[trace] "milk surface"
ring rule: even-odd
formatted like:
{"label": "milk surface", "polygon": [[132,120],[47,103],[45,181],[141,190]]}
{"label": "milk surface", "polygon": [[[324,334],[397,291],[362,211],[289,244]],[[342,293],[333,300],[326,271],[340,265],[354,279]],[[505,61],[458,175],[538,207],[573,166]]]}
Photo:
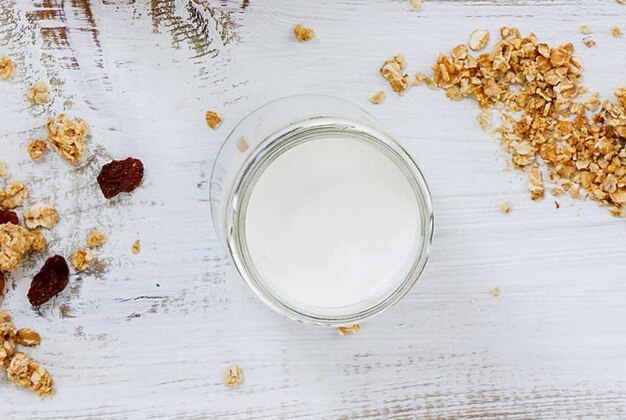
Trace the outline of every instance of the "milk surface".
{"label": "milk surface", "polygon": [[421,219],[416,195],[407,178],[391,159],[373,146],[352,138],[320,138],[294,147],[277,158],[263,173],[253,188],[245,216],[245,239],[252,262],[266,285],[282,298],[299,304],[327,308],[337,308],[356,303],[397,287],[407,273],[419,250],[421,238],[420,231]]}

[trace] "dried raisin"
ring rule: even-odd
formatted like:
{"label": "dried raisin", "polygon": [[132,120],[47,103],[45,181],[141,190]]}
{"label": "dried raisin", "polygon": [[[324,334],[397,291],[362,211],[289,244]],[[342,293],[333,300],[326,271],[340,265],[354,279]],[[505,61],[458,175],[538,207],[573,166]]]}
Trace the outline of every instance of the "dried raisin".
{"label": "dried raisin", "polygon": [[11,223],[17,225],[19,224],[19,220],[18,216],[15,212],[6,210],[0,210],[0,224]]}
{"label": "dried raisin", "polygon": [[132,192],[140,185],[144,174],[144,167],[142,162],[138,159],[128,157],[127,159],[118,161],[115,160],[103,166],[100,173],[97,178],[98,183],[105,198],[109,199],[123,192]]}
{"label": "dried raisin", "polygon": [[28,294],[29,303],[34,306],[38,306],[46,302],[64,290],[68,283],[69,279],[69,268],[64,257],[56,255],[47,259],[43,267],[33,278]]}

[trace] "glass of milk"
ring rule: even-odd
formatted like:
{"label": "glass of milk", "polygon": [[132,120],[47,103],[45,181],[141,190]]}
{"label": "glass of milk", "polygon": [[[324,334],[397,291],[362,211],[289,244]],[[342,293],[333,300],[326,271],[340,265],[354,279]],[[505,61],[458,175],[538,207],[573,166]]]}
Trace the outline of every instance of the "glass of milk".
{"label": "glass of milk", "polygon": [[216,158],[211,180],[211,209],[215,227],[240,275],[259,298],[274,310],[295,320],[326,326],[338,326],[356,323],[382,312],[397,302],[409,291],[424,269],[432,240],[434,220],[430,193],[420,170],[405,150],[380,128],[378,123],[366,112],[352,103],[334,97],[308,94],[278,99],[255,110],[240,122],[229,135]]}

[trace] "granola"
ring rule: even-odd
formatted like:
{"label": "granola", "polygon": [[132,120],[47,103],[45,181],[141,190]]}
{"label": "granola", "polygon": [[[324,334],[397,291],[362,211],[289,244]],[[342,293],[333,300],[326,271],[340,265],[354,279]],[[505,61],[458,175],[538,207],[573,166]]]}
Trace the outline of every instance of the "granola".
{"label": "granola", "polygon": [[94,254],[90,251],[83,249],[79,249],[71,255],[69,259],[72,266],[75,270],[80,272],[85,271],[90,267],[92,263],[94,258]]}
{"label": "granola", "polygon": [[477,120],[482,129],[486,131],[489,127],[491,123],[492,115],[491,110],[489,109],[482,109],[477,116]]}
{"label": "granola", "polygon": [[86,149],[86,140],[89,130],[86,122],[80,119],[72,120],[62,113],[58,115],[47,123],[47,140],[55,151],[72,164],[78,164]]}
{"label": "granola", "polygon": [[498,297],[500,294],[500,289],[498,287],[494,287],[493,289],[492,287],[491,293],[494,297]]}
{"label": "granola", "polygon": [[47,144],[44,140],[36,139],[38,140],[33,140],[29,142],[27,150],[29,155],[32,160],[36,160],[41,158],[46,152],[48,148]]}
{"label": "granola", "polygon": [[45,250],[46,246],[46,241],[44,236],[42,232],[38,231],[32,231],[31,234],[32,243],[31,244],[31,250],[33,251],[40,252]]}
{"label": "granola", "polygon": [[403,54],[396,54],[393,58],[386,60],[380,69],[380,73],[389,83],[393,91],[394,91],[400,94],[408,89],[410,85],[410,77],[404,71],[406,64],[406,60]]}
{"label": "granola", "polygon": [[231,387],[236,387],[242,383],[243,379],[243,370],[240,366],[236,365],[232,365],[227,368],[224,375],[223,382],[226,386]]}
{"label": "granola", "polygon": [[10,176],[10,170],[9,172],[8,167],[5,162],[0,162],[0,178],[4,179],[5,180],[9,178]]}
{"label": "granola", "polygon": [[53,227],[58,222],[58,214],[55,208],[46,204],[38,204],[27,209],[24,213],[23,217],[24,225],[29,229],[35,229],[38,227],[43,227],[49,229]]}
{"label": "granola", "polygon": [[480,29],[472,32],[469,39],[468,45],[471,50],[476,51],[481,50],[486,47],[489,41],[490,37],[489,32],[485,29]]}
{"label": "granola", "polygon": [[296,39],[301,42],[306,42],[311,40],[314,39],[316,34],[312,28],[304,26],[301,22],[293,29],[293,33]]}
{"label": "granola", "polygon": [[0,191],[0,208],[11,209],[22,206],[24,200],[29,197],[29,191],[23,184],[18,182],[15,182],[8,185],[4,191]]}
{"label": "granola", "polygon": [[14,384],[33,391],[37,392],[38,396],[44,395],[49,396],[53,395],[54,390],[51,378],[48,372],[36,362],[23,353],[18,352],[11,360],[7,369],[8,379]]}
{"label": "granola", "polygon": [[93,229],[88,233],[87,238],[87,246],[90,248],[95,248],[100,246],[106,243],[108,239],[106,235],[96,229]]}
{"label": "granola", "polygon": [[612,26],[611,29],[611,34],[615,37],[620,37],[624,34],[623,33],[620,27],[616,26]]}
{"label": "granola", "polygon": [[14,65],[11,59],[8,57],[1,55],[0,56],[0,78],[6,80],[12,76],[14,69]]}
{"label": "granola", "polygon": [[421,10],[422,6],[422,0],[411,0],[412,7],[416,10],[418,11]]}
{"label": "granola", "polygon": [[337,327],[337,331],[340,336],[346,336],[344,335],[354,334],[360,330],[360,325],[358,324],[352,324],[354,325],[347,326],[343,326]]}
{"label": "granola", "polygon": [[36,237],[27,230],[20,226],[9,223],[0,225],[0,271],[9,272],[13,271],[19,267],[23,258],[28,251],[35,250],[34,243]]}
{"label": "granola", "polygon": [[586,46],[591,48],[592,47],[596,46],[597,42],[590,37],[587,37],[583,39],[583,42]]}
{"label": "granola", "polygon": [[14,325],[11,322],[9,315],[5,312],[0,312],[0,366],[6,366],[13,355],[14,354],[17,341],[17,332]]}
{"label": "granola", "polygon": [[18,344],[25,346],[35,346],[40,344],[41,338],[39,334],[35,331],[31,329],[27,328],[22,328],[17,331],[16,336],[16,340]]}
{"label": "granola", "polygon": [[449,55],[441,54],[433,67],[435,85],[450,97],[474,98],[481,109],[494,109],[500,113],[501,123],[495,130],[505,150],[510,154],[513,165],[520,169],[529,170],[529,187],[534,200],[544,196],[543,182],[539,165],[545,168],[548,181],[555,192],[566,192],[574,198],[589,197],[608,207],[614,216],[626,216],[626,150],[623,145],[626,140],[626,88],[615,91],[616,102],[601,99],[597,93],[591,92],[581,84],[583,66],[573,54],[574,46],[570,43],[554,46],[538,42],[534,33],[523,38],[516,28],[503,27],[500,31],[501,40],[494,45],[490,52],[474,57],[461,46],[454,47]]}
{"label": "granola", "polygon": [[47,103],[50,99],[49,88],[47,84],[41,81],[35,83],[32,88],[27,91],[26,96],[27,100],[33,103],[41,105]]}
{"label": "granola", "polygon": [[385,94],[383,90],[379,91],[369,98],[369,101],[373,104],[379,104],[383,102],[385,98]]}
{"label": "granola", "polygon": [[206,112],[206,116],[205,117],[207,124],[211,129],[215,129],[221,124],[222,120],[223,119],[221,115],[215,111],[210,110]]}
{"label": "granola", "polygon": [[136,240],[135,240],[131,247],[131,250],[133,254],[138,254],[140,251],[141,247],[140,240],[138,239]]}
{"label": "granola", "polygon": [[507,214],[511,212],[512,208],[512,207],[511,203],[507,201],[508,202],[502,202],[499,207],[500,207],[500,211],[504,214]]}

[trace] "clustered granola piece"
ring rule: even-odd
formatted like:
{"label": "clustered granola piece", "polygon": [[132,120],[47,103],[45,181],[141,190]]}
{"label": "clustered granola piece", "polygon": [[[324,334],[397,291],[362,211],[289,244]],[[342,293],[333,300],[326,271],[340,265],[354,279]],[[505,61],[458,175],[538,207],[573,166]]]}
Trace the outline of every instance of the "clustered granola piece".
{"label": "clustered granola piece", "polygon": [[212,129],[216,129],[221,123],[223,119],[223,117],[217,112],[212,110],[208,110],[205,117],[208,126]]}
{"label": "clustered granola piece", "polygon": [[403,71],[406,66],[406,60],[403,54],[397,54],[390,59],[386,60],[380,69],[380,73],[389,83],[393,91],[394,91],[400,94],[408,89],[410,85],[410,77]]}
{"label": "clustered granola piece", "polygon": [[383,102],[385,98],[385,94],[383,90],[379,91],[369,98],[369,101],[373,104],[379,104]]}
{"label": "clustered granola piece", "polygon": [[133,254],[138,254],[140,251],[141,247],[140,240],[138,239],[134,241],[131,247],[131,250]]}
{"label": "clustered granola piece", "polygon": [[38,396],[46,395],[51,396],[54,391],[52,380],[48,372],[39,364],[23,353],[19,352],[11,359],[7,369],[8,379],[14,384],[33,391],[37,392]]}
{"label": "clustered granola piece", "polygon": [[92,263],[94,258],[94,254],[90,251],[83,249],[77,249],[70,257],[70,263],[74,269],[80,272],[85,271],[90,267]]}
{"label": "clustered granola piece", "polygon": [[10,58],[3,55],[0,55],[0,78],[6,80],[10,78],[13,73],[14,69],[14,65],[11,59]]}
{"label": "clustered granola piece", "polygon": [[301,42],[306,42],[311,40],[314,39],[316,34],[312,28],[304,26],[301,22],[293,29],[293,33],[296,39]]}
{"label": "clustered granola piece", "polygon": [[29,208],[24,212],[23,217],[24,225],[29,229],[35,229],[39,227],[43,227],[49,229],[53,227],[58,222],[58,214],[55,208],[49,205],[40,203]]}
{"label": "clustered granola piece", "polygon": [[354,334],[360,330],[360,325],[358,324],[353,324],[355,325],[337,327],[337,331],[340,336],[346,336],[344,335]]}
{"label": "clustered granola piece", "polygon": [[38,250],[37,243],[39,239],[37,235],[32,233],[20,226],[10,223],[0,225],[0,271],[7,272],[11,272],[19,267],[25,254],[32,250]]}
{"label": "clustered granola piece", "polygon": [[617,26],[612,26],[611,29],[611,34],[615,37],[621,37],[623,34],[621,28]]}
{"label": "clustered granola piece", "polygon": [[30,102],[41,105],[47,103],[50,99],[49,88],[47,84],[41,81],[35,83],[32,88],[27,91],[26,97]]}
{"label": "clustered granola piece", "polygon": [[87,246],[90,248],[95,248],[100,246],[106,243],[108,239],[106,235],[96,229],[93,229],[88,233],[87,238]]}
{"label": "clustered granola piece", "polygon": [[24,200],[29,197],[29,191],[23,184],[18,182],[15,182],[10,184],[6,187],[4,191],[0,191],[0,208],[7,209],[11,209],[22,206]]}
{"label": "clustered granola piece", "polygon": [[29,142],[27,149],[29,155],[32,160],[37,160],[44,156],[48,148],[47,143],[43,140],[37,139]]}
{"label": "clustered granola piece", "polygon": [[447,96],[453,98],[474,98],[481,109],[495,109],[500,111],[502,122],[496,131],[505,150],[511,154],[511,159],[515,167],[530,171],[529,186],[533,200],[543,197],[543,183],[538,165],[545,165],[549,181],[554,187],[553,191],[568,192],[573,198],[588,196],[609,208],[614,216],[626,216],[626,148],[626,89],[619,89],[614,93],[618,101],[600,100],[599,95],[581,86],[582,64],[572,55],[575,47],[570,43],[554,47],[538,42],[534,33],[524,38],[516,28],[503,27],[500,31],[501,40],[495,44],[490,52],[473,57],[463,45],[456,46],[449,55],[441,54],[433,68],[435,85],[446,91]]}
{"label": "clustered granola piece", "polygon": [[16,345],[31,346],[38,345],[41,339],[38,333],[28,328],[17,330],[11,320],[10,316],[5,312],[0,312],[0,367],[6,367],[9,380],[14,384],[37,392],[38,396],[46,395],[49,396],[53,394],[54,390],[51,378],[48,372],[24,353],[16,352]]}
{"label": "clustered granola piece", "polygon": [[80,119],[72,120],[63,114],[61,114],[51,119],[47,124],[47,140],[55,151],[72,164],[77,164],[80,160],[86,149],[86,137],[90,133],[86,122]]}
{"label": "clustered granola piece", "polygon": [[240,366],[236,365],[232,365],[227,368],[224,375],[223,382],[226,386],[233,388],[241,384],[243,380],[243,370]]}
{"label": "clustered granola piece", "polygon": [[590,37],[587,37],[583,39],[583,42],[586,46],[590,48],[596,46],[596,41]]}

